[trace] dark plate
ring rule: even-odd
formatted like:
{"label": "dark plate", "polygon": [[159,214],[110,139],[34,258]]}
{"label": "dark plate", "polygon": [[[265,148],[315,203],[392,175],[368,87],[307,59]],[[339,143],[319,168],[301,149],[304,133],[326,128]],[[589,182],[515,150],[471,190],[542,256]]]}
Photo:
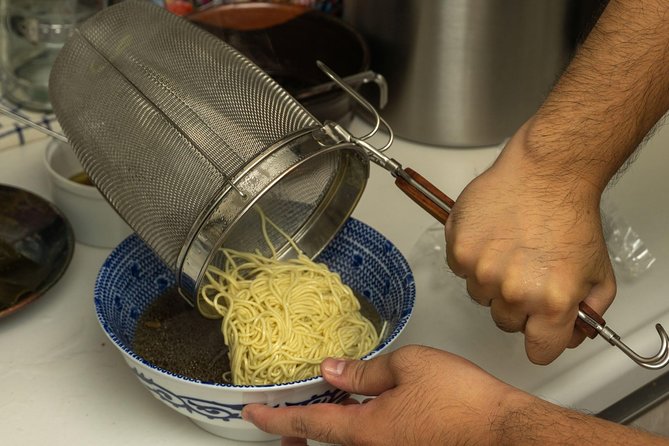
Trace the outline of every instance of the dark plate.
{"label": "dark plate", "polygon": [[0,318],[10,315],[43,295],[63,275],[71,260],[74,249],[74,236],[69,222],[53,204],[30,192],[11,186],[0,184]]}

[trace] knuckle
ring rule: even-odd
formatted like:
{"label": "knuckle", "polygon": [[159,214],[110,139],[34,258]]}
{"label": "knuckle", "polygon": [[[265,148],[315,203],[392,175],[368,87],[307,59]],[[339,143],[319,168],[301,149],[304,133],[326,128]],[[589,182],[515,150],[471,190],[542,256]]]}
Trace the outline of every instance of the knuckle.
{"label": "knuckle", "polygon": [[587,293],[577,287],[566,283],[561,286],[558,284],[548,286],[543,297],[543,313],[550,317],[559,317],[568,313],[582,300],[587,296]]}
{"label": "knuckle", "polygon": [[553,316],[557,317],[565,314],[570,312],[575,305],[568,299],[563,296],[552,296],[548,295],[546,299],[545,304],[546,312],[549,316]]}
{"label": "knuckle", "polygon": [[447,261],[449,265],[459,266],[463,268],[467,268],[471,265],[472,261],[471,249],[463,243],[456,242],[451,244],[447,257]]}
{"label": "knuckle", "polygon": [[466,273],[463,268],[461,268],[459,264],[451,257],[453,256],[448,255],[446,259],[446,263],[448,267],[456,276],[461,277],[466,277]]}
{"label": "knuckle", "polygon": [[530,289],[521,281],[510,278],[502,283],[500,287],[500,293],[503,299],[507,304],[514,305],[525,303],[530,300],[532,294]]}
{"label": "knuckle", "polygon": [[493,259],[487,258],[482,258],[476,265],[474,273],[474,276],[479,283],[484,286],[493,285],[498,281],[497,261]]}
{"label": "knuckle", "polygon": [[348,364],[346,372],[349,376],[351,382],[357,387],[363,387],[365,383],[365,373],[367,362],[363,361],[356,361]]}
{"label": "knuckle", "polygon": [[524,329],[527,319],[527,314],[523,311],[512,311],[503,304],[499,305],[495,303],[491,308],[491,315],[494,322],[499,329],[505,332],[509,332],[511,333],[521,331]]}

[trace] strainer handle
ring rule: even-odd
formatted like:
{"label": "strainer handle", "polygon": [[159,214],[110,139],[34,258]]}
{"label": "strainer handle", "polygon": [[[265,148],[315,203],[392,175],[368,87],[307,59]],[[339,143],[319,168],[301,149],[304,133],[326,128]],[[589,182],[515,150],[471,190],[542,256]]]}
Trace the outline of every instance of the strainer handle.
{"label": "strainer handle", "polygon": [[365,149],[371,161],[390,172],[395,179],[395,184],[411,199],[441,223],[445,223],[451,211],[454,201],[421,175],[412,169],[403,167],[398,161],[385,155],[382,151],[360,138],[356,138],[336,123],[328,123],[326,127],[330,133],[335,133],[346,141],[351,142]]}
{"label": "strainer handle", "polygon": [[451,209],[455,202],[422,176],[410,168],[405,168],[399,171],[403,173],[396,176],[395,183],[397,187],[416,203],[441,223],[445,224]]}

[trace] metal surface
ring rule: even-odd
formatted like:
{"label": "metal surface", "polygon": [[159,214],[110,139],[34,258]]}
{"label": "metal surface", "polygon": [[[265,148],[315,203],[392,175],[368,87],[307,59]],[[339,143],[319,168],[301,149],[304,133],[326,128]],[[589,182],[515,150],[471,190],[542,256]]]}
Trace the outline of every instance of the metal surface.
{"label": "metal surface", "polygon": [[658,378],[645,385],[598,413],[597,416],[604,419],[618,423],[625,424],[633,423],[636,419],[657,407],[669,399],[669,372],[666,372]]}
{"label": "metal surface", "polygon": [[[252,252],[260,249],[269,256],[257,213],[252,211],[257,204],[271,220],[299,242],[307,234],[310,242],[300,246],[307,255],[314,256],[326,245],[353,210],[366,184],[369,162],[363,150],[352,144],[325,144],[314,137],[322,125],[268,75],[226,43],[186,21],[148,2],[129,0],[105,9],[78,27],[59,54],[51,72],[50,91],[55,113],[81,164],[108,201],[125,220],[177,274],[184,296],[192,302],[206,267],[221,260],[218,253],[221,246]],[[291,255],[285,239],[277,233],[270,233],[271,242],[285,255]]]}
{"label": "metal surface", "polygon": [[537,109],[562,68],[567,54],[566,24],[569,0],[544,1],[524,0],[349,0],[344,6],[344,19],[361,32],[369,45],[372,59],[371,68],[387,78],[389,87],[389,103],[383,114],[398,136],[427,144],[454,146],[496,145],[509,136]]}
{"label": "metal surface", "polygon": [[246,56],[281,85],[322,123],[329,120],[348,125],[354,115],[354,104],[350,97],[340,90],[332,89],[333,85],[322,85],[323,75],[314,64],[314,60],[322,60],[353,85],[357,86],[364,83],[377,81],[377,74],[369,71],[370,55],[366,43],[359,33],[337,17],[302,5],[260,1],[252,2],[232,3],[210,7],[188,16],[189,20],[220,38]]}

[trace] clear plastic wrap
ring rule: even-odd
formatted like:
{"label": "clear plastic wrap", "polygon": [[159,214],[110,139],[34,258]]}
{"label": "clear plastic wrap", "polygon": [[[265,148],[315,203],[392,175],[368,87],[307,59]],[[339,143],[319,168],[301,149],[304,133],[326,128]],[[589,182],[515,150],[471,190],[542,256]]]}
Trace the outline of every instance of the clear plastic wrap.
{"label": "clear plastic wrap", "polygon": [[656,259],[637,233],[627,222],[613,203],[605,197],[602,201],[601,211],[604,234],[610,258],[614,268],[617,280],[632,280],[638,277],[652,267]]}

